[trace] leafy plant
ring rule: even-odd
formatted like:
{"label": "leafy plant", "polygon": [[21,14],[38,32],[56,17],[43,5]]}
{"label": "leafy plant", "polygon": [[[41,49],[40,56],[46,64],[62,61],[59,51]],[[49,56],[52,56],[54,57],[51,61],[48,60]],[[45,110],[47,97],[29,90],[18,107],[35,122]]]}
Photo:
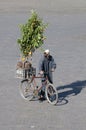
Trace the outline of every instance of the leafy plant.
{"label": "leafy plant", "polygon": [[45,37],[44,36],[44,32],[47,26],[47,24],[44,24],[42,20],[35,11],[32,11],[32,13],[31,17],[27,20],[26,24],[20,25],[21,36],[17,41],[19,45],[21,52],[23,56],[27,57],[31,54],[34,53],[35,50],[43,45]]}

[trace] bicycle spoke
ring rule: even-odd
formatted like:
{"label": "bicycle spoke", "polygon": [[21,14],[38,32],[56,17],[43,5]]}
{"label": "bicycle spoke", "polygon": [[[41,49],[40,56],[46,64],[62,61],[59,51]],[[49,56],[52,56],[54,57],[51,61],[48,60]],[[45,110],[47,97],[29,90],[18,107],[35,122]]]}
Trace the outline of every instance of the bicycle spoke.
{"label": "bicycle spoke", "polygon": [[25,99],[27,100],[31,100],[33,97],[33,85],[27,81],[26,80],[22,82],[21,81],[20,92],[21,96]]}

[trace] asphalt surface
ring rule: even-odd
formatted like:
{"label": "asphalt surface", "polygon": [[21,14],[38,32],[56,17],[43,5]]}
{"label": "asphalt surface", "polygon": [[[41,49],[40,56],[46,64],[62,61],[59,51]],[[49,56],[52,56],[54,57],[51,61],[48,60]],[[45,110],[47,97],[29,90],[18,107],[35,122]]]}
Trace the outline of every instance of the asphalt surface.
{"label": "asphalt surface", "polygon": [[[0,130],[78,130],[86,130],[86,9],[86,3],[84,0],[80,1],[75,0],[75,3],[72,1],[65,0],[65,2],[58,0],[54,2],[50,2],[49,6],[49,0],[40,1],[38,0],[38,4],[36,4],[36,0],[28,1],[20,1],[14,0],[16,1],[11,2],[11,0],[5,1],[6,0],[0,1]],[[20,96],[19,89],[20,79],[16,79],[15,74],[16,64],[20,57],[19,46],[18,48],[17,40],[20,35],[19,24],[25,23],[30,16],[30,11],[32,8],[36,10],[43,19],[44,21],[49,23],[48,27],[45,33],[47,38],[43,47],[50,49],[51,53],[54,57],[57,64],[57,68],[54,74],[54,84],[57,88],[59,96],[59,100],[56,106],[51,105],[46,101],[39,103],[39,101],[34,101],[30,102],[26,101]],[[33,56],[33,65],[38,68],[38,62],[42,54],[41,50],[37,50]]]}

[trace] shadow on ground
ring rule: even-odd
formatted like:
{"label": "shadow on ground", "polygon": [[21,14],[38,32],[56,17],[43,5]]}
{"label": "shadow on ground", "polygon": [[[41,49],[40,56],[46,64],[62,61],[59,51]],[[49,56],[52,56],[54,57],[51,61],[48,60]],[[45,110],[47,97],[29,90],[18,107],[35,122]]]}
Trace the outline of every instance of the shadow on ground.
{"label": "shadow on ground", "polygon": [[73,96],[75,96],[80,93],[82,89],[86,87],[86,80],[82,81],[77,81],[67,85],[57,87],[58,95],[59,98],[58,105],[63,105],[68,103],[68,97]]}

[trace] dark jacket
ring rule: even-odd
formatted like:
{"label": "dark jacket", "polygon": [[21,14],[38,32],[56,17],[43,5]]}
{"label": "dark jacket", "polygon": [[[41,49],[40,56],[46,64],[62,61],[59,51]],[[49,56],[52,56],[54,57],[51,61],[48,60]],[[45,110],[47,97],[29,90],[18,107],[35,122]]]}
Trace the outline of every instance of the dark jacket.
{"label": "dark jacket", "polygon": [[39,71],[42,71],[40,70],[44,71],[44,76],[46,76],[46,74],[50,83],[53,83],[52,74],[52,68],[56,69],[56,64],[53,57],[52,57],[50,54],[48,58],[45,57],[41,58],[39,65]]}

